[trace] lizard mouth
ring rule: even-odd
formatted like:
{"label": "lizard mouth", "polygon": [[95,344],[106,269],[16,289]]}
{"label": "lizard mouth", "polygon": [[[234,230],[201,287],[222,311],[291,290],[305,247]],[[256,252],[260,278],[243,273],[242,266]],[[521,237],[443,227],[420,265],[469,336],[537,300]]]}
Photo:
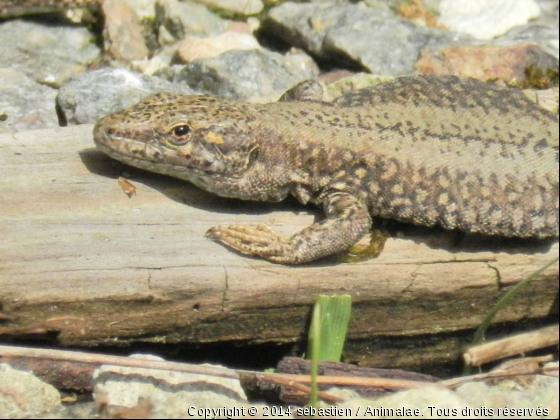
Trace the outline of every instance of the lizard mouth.
{"label": "lizard mouth", "polygon": [[168,161],[160,149],[145,142],[135,140],[127,137],[111,135],[105,130],[96,126],[94,130],[94,141],[98,149],[112,158],[128,165],[152,172],[168,175],[195,183],[197,179],[206,178],[218,178],[222,176],[213,172],[204,170],[189,164],[188,159],[179,164]]}

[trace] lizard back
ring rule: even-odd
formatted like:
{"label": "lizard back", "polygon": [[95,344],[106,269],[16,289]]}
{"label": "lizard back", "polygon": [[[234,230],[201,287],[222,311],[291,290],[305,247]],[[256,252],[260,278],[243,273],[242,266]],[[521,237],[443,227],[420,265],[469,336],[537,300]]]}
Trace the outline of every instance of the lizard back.
{"label": "lizard back", "polygon": [[347,94],[330,104],[318,102],[285,102],[261,106],[261,124],[290,149],[298,145],[301,166],[296,169],[308,173],[316,188],[354,191],[365,200],[372,214],[428,226],[439,224],[446,228],[496,235],[526,237],[558,236],[558,219],[559,181],[558,160],[559,129],[557,116],[539,107],[517,90],[457,77],[408,77]]}

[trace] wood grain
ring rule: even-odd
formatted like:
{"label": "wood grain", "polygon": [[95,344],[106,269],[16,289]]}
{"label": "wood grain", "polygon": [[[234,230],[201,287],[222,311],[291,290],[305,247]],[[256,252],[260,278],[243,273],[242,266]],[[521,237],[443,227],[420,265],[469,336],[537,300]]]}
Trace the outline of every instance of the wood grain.
{"label": "wood grain", "polygon": [[[60,344],[88,346],[142,340],[161,342],[294,342],[304,334],[311,305],[318,294],[351,294],[354,304],[347,354],[383,367],[392,353],[396,366],[413,353],[383,348],[364,356],[358,352],[380,339],[400,340],[404,337],[430,337],[432,353],[415,355],[424,361],[451,360],[460,354],[461,340],[444,341],[444,336],[476,327],[486,312],[508,288],[558,255],[558,241],[520,241],[475,237],[458,238],[457,234],[413,227],[400,237],[388,239],[381,257],[358,264],[342,264],[332,259],[308,266],[287,267],[235,254],[203,236],[210,227],[217,225],[266,223],[282,235],[289,235],[311,223],[321,212],[292,203],[253,203],[215,197],[185,182],[123,166],[94,149],[91,124],[82,126],[0,135],[0,337],[56,333]],[[558,265],[535,281],[498,316],[499,323],[545,317],[553,311],[558,292]],[[129,199],[116,182],[121,174],[136,186],[138,192]],[[431,339],[439,333],[442,338],[441,346]]]}

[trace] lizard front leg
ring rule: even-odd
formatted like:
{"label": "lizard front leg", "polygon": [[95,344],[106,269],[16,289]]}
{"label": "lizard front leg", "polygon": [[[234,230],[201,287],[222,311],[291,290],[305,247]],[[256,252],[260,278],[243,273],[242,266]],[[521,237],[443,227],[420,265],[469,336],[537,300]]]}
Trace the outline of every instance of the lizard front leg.
{"label": "lizard front leg", "polygon": [[314,224],[304,229],[287,240],[276,235],[272,230],[265,226],[250,228],[240,226],[220,227],[213,227],[207,233],[207,237],[220,242],[244,254],[259,256],[272,262],[286,264],[297,264],[309,262],[347,249],[358,241],[371,227],[372,221],[366,205],[356,197],[350,194],[341,192],[335,192],[327,196],[324,201],[326,219],[319,223]]}

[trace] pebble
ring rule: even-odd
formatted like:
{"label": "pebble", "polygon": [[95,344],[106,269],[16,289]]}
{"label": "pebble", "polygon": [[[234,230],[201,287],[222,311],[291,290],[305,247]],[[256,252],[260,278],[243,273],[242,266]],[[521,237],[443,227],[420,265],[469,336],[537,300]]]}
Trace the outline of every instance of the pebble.
{"label": "pebble", "polygon": [[228,21],[217,16],[208,10],[207,6],[190,1],[180,2],[177,0],[169,0],[159,4],[157,8],[157,20],[159,23],[159,41],[162,46],[180,40],[189,35],[204,37],[217,35],[223,32],[228,24]]}
{"label": "pebble", "polygon": [[228,31],[214,37],[201,38],[193,36],[186,36],[180,44],[178,50],[178,55],[182,62],[189,63],[197,59],[215,57],[227,51],[236,50],[248,50],[259,49],[260,45],[254,36],[250,34],[230,31]]}

